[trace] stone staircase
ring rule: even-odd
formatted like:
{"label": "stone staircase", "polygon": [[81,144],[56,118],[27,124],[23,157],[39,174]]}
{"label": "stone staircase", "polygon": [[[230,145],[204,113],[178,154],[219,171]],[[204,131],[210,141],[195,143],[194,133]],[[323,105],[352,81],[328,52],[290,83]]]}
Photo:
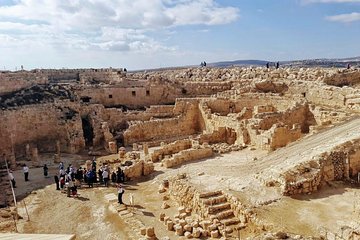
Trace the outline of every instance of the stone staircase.
{"label": "stone staircase", "polygon": [[146,227],[145,226],[140,220],[136,218],[134,212],[136,212],[136,208],[134,208],[124,205],[119,205],[117,202],[117,195],[116,195],[112,193],[105,195],[106,202],[107,201],[108,201],[111,207],[117,212],[119,216],[127,225],[131,231],[127,232],[129,240],[137,240],[142,238],[143,237],[140,233],[142,228]]}
{"label": "stone staircase", "polygon": [[233,210],[231,209],[231,205],[221,191],[216,191],[214,192],[202,193],[199,197],[206,210],[205,213],[205,217],[209,218],[211,220],[217,219],[221,222],[220,223],[227,227],[229,226],[230,227],[234,229],[240,224],[240,220],[239,219],[235,217]]}

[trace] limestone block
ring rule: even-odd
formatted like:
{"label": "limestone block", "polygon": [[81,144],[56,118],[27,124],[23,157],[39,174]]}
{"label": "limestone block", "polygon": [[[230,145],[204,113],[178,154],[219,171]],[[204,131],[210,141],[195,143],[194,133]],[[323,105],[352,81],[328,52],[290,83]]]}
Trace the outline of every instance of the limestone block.
{"label": "limestone block", "polygon": [[287,239],[288,237],[287,233],[279,231],[280,232],[276,232],[275,235],[277,238],[278,239]]}
{"label": "limestone block", "polygon": [[184,233],[184,236],[189,239],[193,237],[192,236],[191,232],[187,231]]}
{"label": "limestone block", "polygon": [[154,172],[154,164],[151,162],[144,162],[143,169],[143,175],[145,176],[149,175]]}
{"label": "limestone block", "polygon": [[188,224],[187,223],[184,227],[184,231],[192,232],[192,226]]}
{"label": "limestone block", "polygon": [[167,227],[168,232],[169,231],[173,231],[174,229],[174,225],[173,221],[169,220],[170,221],[167,221],[166,225]]}
{"label": "limestone block", "polygon": [[212,224],[208,227],[209,231],[214,231],[218,229],[218,226],[216,224]]}
{"label": "limestone block", "polygon": [[144,236],[146,235],[146,228],[144,227],[140,229],[140,234]]}
{"label": "limestone block", "polygon": [[179,215],[180,219],[185,219],[187,215],[187,213],[182,213]]}
{"label": "limestone block", "polygon": [[194,228],[198,228],[199,226],[199,221],[195,220],[197,221],[193,221],[192,224],[193,229]]}
{"label": "limestone block", "polygon": [[188,208],[187,207],[185,211],[189,217],[190,213],[191,215],[192,210],[192,209],[193,208],[189,207]]}
{"label": "limestone block", "polygon": [[146,236],[149,237],[154,237],[155,236],[155,232],[154,227],[150,227],[146,228]]}
{"label": "limestone block", "polygon": [[211,221],[207,220],[204,220],[200,222],[201,227],[205,230],[208,230],[208,228],[211,224]]}
{"label": "limestone block", "polygon": [[167,221],[170,221],[171,220],[169,216],[165,216],[164,218],[164,222],[166,225]]}
{"label": "limestone block", "polygon": [[159,219],[160,221],[164,221],[165,215],[166,217],[165,213],[160,213]]}
{"label": "limestone block", "polygon": [[186,208],[184,206],[180,206],[178,209],[179,214],[184,213],[186,212]]}
{"label": "limestone block", "polygon": [[203,230],[199,230],[201,231],[201,236],[204,237],[208,237],[210,234],[211,233],[207,230],[201,229]]}
{"label": "limestone block", "polygon": [[231,234],[233,232],[233,228],[231,227],[226,227],[225,230],[226,235],[227,234]]}
{"label": "limestone block", "polygon": [[145,156],[149,155],[148,144],[144,143],[146,144],[143,144],[143,149]]}
{"label": "limestone block", "polygon": [[163,202],[161,206],[162,209],[168,209],[170,207],[169,204],[168,204],[165,202]]}
{"label": "limestone block", "polygon": [[179,225],[183,227],[187,224],[185,220],[181,219],[179,222]]}
{"label": "limestone block", "polygon": [[159,193],[163,193],[167,191],[166,190],[163,186],[164,185],[160,185],[158,191]]}
{"label": "limestone block", "polygon": [[200,238],[201,234],[201,230],[203,229],[199,228],[195,227],[194,229],[193,227],[193,230],[192,234],[194,238]]}
{"label": "limestone block", "polygon": [[184,234],[183,227],[180,225],[176,225],[174,226],[175,232],[175,234],[179,236],[183,236]]}
{"label": "limestone block", "polygon": [[210,236],[213,238],[218,238],[219,236],[219,231],[217,230],[213,230],[215,231],[211,231]]}

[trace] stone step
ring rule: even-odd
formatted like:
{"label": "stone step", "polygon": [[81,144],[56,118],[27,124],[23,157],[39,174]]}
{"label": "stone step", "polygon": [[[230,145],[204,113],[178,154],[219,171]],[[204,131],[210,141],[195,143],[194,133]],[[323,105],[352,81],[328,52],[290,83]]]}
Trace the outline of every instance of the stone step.
{"label": "stone step", "polygon": [[211,197],[207,199],[203,200],[203,203],[206,205],[213,205],[221,203],[223,203],[227,202],[227,200],[225,196],[221,195],[219,196],[217,196]]}
{"label": "stone step", "polygon": [[228,219],[220,220],[220,222],[226,226],[235,225],[241,222],[239,221],[241,220],[234,218],[230,218],[232,219]]}
{"label": "stone step", "polygon": [[215,192],[210,192],[202,193],[198,196],[201,198],[207,198],[214,197],[220,195],[222,195],[222,192],[220,191],[213,191]]}
{"label": "stone step", "polygon": [[210,214],[214,214],[219,212],[222,211],[226,210],[231,209],[231,205],[228,203],[221,203],[221,204],[210,206],[208,208],[208,213]]}
{"label": "stone step", "polygon": [[227,211],[223,211],[218,213],[214,215],[213,216],[218,219],[220,220],[227,219],[235,217],[234,212],[233,214],[233,210],[225,210]]}

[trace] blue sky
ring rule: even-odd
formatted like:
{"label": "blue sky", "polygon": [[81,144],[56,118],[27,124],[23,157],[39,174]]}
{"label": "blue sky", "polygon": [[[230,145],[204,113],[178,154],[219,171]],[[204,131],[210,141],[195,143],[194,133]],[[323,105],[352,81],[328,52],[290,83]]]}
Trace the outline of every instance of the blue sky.
{"label": "blue sky", "polygon": [[360,0],[145,0],[0,0],[0,69],[14,70],[24,64],[24,69],[43,68],[64,68],[117,67],[125,67],[129,69],[137,69],[198,64],[202,61],[212,62],[225,60],[256,59],[273,61],[316,58],[332,58],[360,56]]}

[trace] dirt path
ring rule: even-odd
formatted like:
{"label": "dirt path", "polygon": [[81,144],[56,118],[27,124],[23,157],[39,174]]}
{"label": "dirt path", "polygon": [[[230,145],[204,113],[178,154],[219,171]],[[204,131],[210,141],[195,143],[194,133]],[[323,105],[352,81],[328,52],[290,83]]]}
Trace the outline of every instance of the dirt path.
{"label": "dirt path", "polygon": [[302,162],[310,160],[313,157],[330,150],[335,147],[348,141],[360,138],[360,118],[355,118],[343,124],[331,128],[319,133],[304,138],[290,145],[273,152],[255,162],[251,167],[255,171],[261,171],[266,169],[271,171],[263,172],[267,177],[270,173],[274,174],[285,171]]}
{"label": "dirt path", "polygon": [[108,205],[103,196],[107,193],[114,192],[112,188],[107,189],[103,188],[98,189],[94,188],[89,189],[85,188],[79,190],[80,197],[76,198],[68,198],[65,193],[55,190],[55,185],[51,185],[43,189],[36,191],[36,194],[31,194],[26,200],[31,221],[27,222],[26,212],[21,201],[19,204],[19,214],[25,218],[19,223],[19,232],[25,233],[70,234],[76,234],[76,239],[101,239],[105,240],[120,239],[128,239],[127,234],[128,229],[121,219],[114,213],[109,210]]}

